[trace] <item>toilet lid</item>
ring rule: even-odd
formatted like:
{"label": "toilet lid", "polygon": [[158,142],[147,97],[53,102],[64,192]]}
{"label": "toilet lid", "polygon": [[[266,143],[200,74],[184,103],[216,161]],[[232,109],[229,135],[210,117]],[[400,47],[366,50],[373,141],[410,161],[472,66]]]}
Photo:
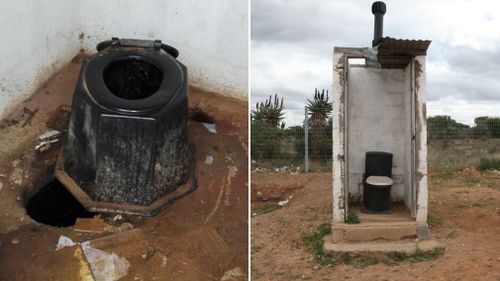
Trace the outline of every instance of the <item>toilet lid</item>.
{"label": "toilet lid", "polygon": [[371,176],[367,178],[366,182],[371,185],[380,186],[389,186],[393,184],[393,180],[391,178],[383,176]]}

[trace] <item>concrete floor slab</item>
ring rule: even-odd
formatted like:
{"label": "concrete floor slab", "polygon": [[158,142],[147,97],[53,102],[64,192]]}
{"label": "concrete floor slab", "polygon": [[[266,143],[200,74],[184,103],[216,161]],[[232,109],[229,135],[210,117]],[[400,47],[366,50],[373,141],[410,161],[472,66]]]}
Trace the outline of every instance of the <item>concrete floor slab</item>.
{"label": "concrete floor slab", "polygon": [[369,252],[382,252],[386,253],[395,252],[403,252],[410,255],[415,254],[418,249],[422,251],[430,251],[437,248],[442,246],[435,240],[413,241],[409,240],[401,241],[390,241],[368,242],[344,243],[346,242],[339,243],[335,243],[329,242],[332,240],[325,236],[325,242],[323,246],[323,249],[326,255],[331,255],[335,253],[344,252],[354,253]]}

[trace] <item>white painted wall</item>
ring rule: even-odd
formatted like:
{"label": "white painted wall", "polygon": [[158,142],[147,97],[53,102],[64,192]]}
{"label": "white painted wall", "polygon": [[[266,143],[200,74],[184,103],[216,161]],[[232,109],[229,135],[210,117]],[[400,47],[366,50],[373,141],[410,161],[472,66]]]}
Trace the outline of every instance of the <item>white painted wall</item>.
{"label": "white painted wall", "polygon": [[[153,1],[123,0],[98,1],[94,0],[39,0],[35,1],[18,0],[16,1],[2,1],[0,12],[0,32],[5,40],[0,45],[0,118],[4,115],[9,108],[30,96],[36,88],[72,58],[81,48],[90,53],[94,53],[96,44],[112,37],[148,39],[159,39],[179,49],[180,53],[179,60],[188,67],[190,82],[205,89],[247,100],[248,62],[248,0],[229,0],[207,1],[183,0],[157,0]],[[83,38],[79,38],[80,33],[84,34]]]}
{"label": "white painted wall", "polygon": [[345,130],[344,126],[345,118],[344,114],[345,86],[345,60],[344,53],[336,48],[335,47],[333,56],[332,99],[332,158],[333,186],[332,190],[333,194],[333,207],[332,214],[334,223],[343,223],[345,219],[347,202],[345,202],[345,151],[344,136]]}
{"label": "white painted wall", "polygon": [[[333,224],[344,223],[348,205],[345,201],[346,193],[359,194],[358,186],[360,173],[364,168],[364,151],[371,150],[401,151],[408,156],[401,160],[395,155],[393,166],[393,174],[398,175],[402,169],[401,185],[394,190],[392,196],[403,197],[406,203],[416,199],[416,210],[412,210],[412,215],[420,226],[426,228],[428,209],[427,162],[426,88],[426,56],[416,56],[405,70],[392,70],[384,69],[380,72],[374,72],[362,67],[349,67],[346,63],[347,58],[353,57],[358,58],[367,52],[367,48],[347,48],[335,47],[333,57],[333,109],[332,113],[333,123],[333,143],[332,147],[333,167]],[[354,132],[349,132],[352,127],[352,118],[357,119],[355,126],[360,126],[365,128]],[[353,139],[356,135],[365,140],[355,140],[354,147],[364,150],[362,152],[352,152]],[[414,160],[410,157],[413,144],[409,141],[414,134]],[[397,137],[398,133],[402,139],[407,139],[404,144],[398,143]],[[405,124],[399,134],[395,128],[401,124]],[[387,99],[399,92],[402,97]],[[414,181],[415,193],[411,190],[409,184]],[[348,135],[347,143],[343,143],[346,133],[354,135]],[[401,123],[391,116],[399,116]],[[348,103],[349,113],[343,103]],[[392,146],[379,142],[388,141]],[[352,102],[356,108],[353,114]],[[370,116],[366,116],[365,112],[371,112]],[[381,111],[388,116],[381,116]],[[346,129],[346,121],[350,123]],[[347,179],[349,186],[345,186]],[[372,134],[367,135],[364,131]],[[414,178],[411,173],[412,167]],[[363,94],[365,98],[361,100]],[[410,125],[412,120],[414,125]]]}
{"label": "white painted wall", "polygon": [[362,181],[365,170],[365,152],[370,151],[385,151],[393,154],[393,162],[392,177],[399,180],[391,187],[391,199],[395,201],[402,201],[405,189],[405,184],[410,176],[410,171],[407,160],[411,158],[410,144],[411,140],[408,136],[408,130],[411,125],[409,105],[405,96],[409,95],[410,89],[406,89],[405,77],[405,71],[401,69],[383,69],[379,72],[371,70],[363,66],[351,66],[349,70],[349,98],[348,127],[347,131],[349,147],[348,172],[348,190],[351,195],[361,196],[363,189]]}
{"label": "white painted wall", "polygon": [[411,164],[415,161],[413,153],[415,143],[413,139],[415,122],[413,106],[414,106],[414,101],[412,98],[413,92],[412,90],[414,79],[413,75],[414,63],[410,62],[404,70],[404,74],[405,78],[404,83],[404,88],[405,92],[404,95],[405,119],[409,121],[405,127],[404,137],[406,141],[405,144],[405,150],[408,154],[403,164],[404,166],[404,171],[408,171],[406,176],[402,177],[402,182],[405,187],[403,196],[403,200],[410,210],[413,217],[414,216],[416,211],[415,204],[416,194],[414,190],[415,186],[411,187],[412,183],[414,186],[414,171],[415,167]]}
{"label": "white painted wall", "polygon": [[0,45],[0,117],[4,115],[12,106],[27,98],[42,83],[77,53],[80,47],[78,39],[79,27],[79,6],[78,1],[57,0],[41,0],[35,1],[23,0],[15,1],[1,1],[0,18],[0,33],[3,39]]}
{"label": "white painted wall", "polygon": [[415,103],[416,111],[415,117],[416,121],[416,138],[417,142],[416,149],[416,180],[417,202],[416,219],[417,223],[424,224],[427,222],[428,212],[428,191],[427,156],[427,141],[426,92],[426,56],[417,56],[415,59],[415,95],[416,99]]}
{"label": "white painted wall", "polygon": [[108,40],[112,37],[148,39],[158,39],[177,48],[180,54],[178,59],[188,67],[190,82],[203,88],[224,94],[231,95],[246,99],[248,78],[247,64],[248,56],[248,0],[228,0],[208,1],[186,0],[157,0],[153,1],[121,0],[102,1],[98,0],[82,0],[81,18],[82,16],[83,48],[89,52],[95,52],[95,47],[98,42]]}

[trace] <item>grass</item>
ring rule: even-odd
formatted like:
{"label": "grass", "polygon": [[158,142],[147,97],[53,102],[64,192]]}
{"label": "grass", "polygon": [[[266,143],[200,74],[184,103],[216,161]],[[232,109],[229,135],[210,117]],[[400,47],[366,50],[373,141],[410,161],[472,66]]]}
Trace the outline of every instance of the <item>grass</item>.
{"label": "grass", "polygon": [[359,224],[360,222],[359,216],[355,213],[353,212],[349,212],[347,218],[346,223],[349,224]]}
{"label": "grass", "polygon": [[500,158],[481,158],[477,167],[480,170],[500,170]]}
{"label": "grass", "polygon": [[[500,138],[494,138],[476,139],[471,138],[467,139],[461,139],[441,140],[433,139],[428,142],[428,164],[429,170],[438,172],[449,171],[457,171],[472,167],[477,167],[483,159],[488,159],[491,161],[487,163],[487,169],[500,169],[500,142]],[[256,168],[268,168],[273,169],[292,165],[303,168],[304,162],[303,158],[298,156],[293,150],[282,148],[288,152],[276,159],[252,159],[257,161],[252,164],[252,171]],[[310,171],[331,171],[332,167],[332,163],[331,159],[322,161],[311,159],[309,165]],[[494,167],[489,167],[492,163]]]}
{"label": "grass", "polygon": [[392,262],[397,263],[407,262],[411,263],[415,263],[427,261],[434,260],[440,257],[444,254],[444,248],[440,247],[430,251],[423,251],[418,248],[417,249],[415,254],[413,255],[409,255],[403,252],[395,252],[388,254],[388,258],[392,260]]}
{"label": "grass", "polygon": [[302,239],[305,245],[313,254],[315,262],[321,265],[335,264],[335,260],[330,257],[326,256],[323,250],[323,237],[326,235],[331,233],[331,225],[327,223],[319,225],[316,231],[302,235]]}
{"label": "grass", "polygon": [[435,216],[429,213],[428,215],[427,222],[430,227],[432,227],[441,226],[443,223],[443,219],[441,217]]}
{"label": "grass", "polygon": [[[327,256],[323,250],[323,237],[331,232],[331,225],[326,223],[320,225],[315,231],[303,234],[302,240],[307,249],[313,254],[314,262],[320,265],[334,265],[341,264],[350,265],[356,268],[364,268],[368,266],[377,264],[381,262],[387,265],[397,265],[405,262],[414,263],[434,260],[440,257],[444,254],[444,248],[437,248],[431,251],[423,251],[418,248],[414,255],[409,255],[403,252],[393,252],[388,254],[374,253],[356,253],[355,255],[350,253],[337,253],[332,256]],[[291,245],[295,247],[297,245]]]}
{"label": "grass", "polygon": [[458,236],[458,232],[455,230],[448,232],[448,235],[447,233],[446,238],[451,239],[453,239],[457,237]]}
{"label": "grass", "polygon": [[256,211],[257,215],[265,214],[281,209],[282,207],[275,202],[268,202],[263,205],[258,209]]}
{"label": "grass", "polygon": [[457,171],[465,168],[477,166],[481,159],[486,158],[500,159],[500,150],[495,148],[500,147],[500,139],[490,138],[486,139],[466,139],[448,140],[448,144],[441,140],[431,140],[428,144],[428,160],[429,170],[442,172],[443,171]]}

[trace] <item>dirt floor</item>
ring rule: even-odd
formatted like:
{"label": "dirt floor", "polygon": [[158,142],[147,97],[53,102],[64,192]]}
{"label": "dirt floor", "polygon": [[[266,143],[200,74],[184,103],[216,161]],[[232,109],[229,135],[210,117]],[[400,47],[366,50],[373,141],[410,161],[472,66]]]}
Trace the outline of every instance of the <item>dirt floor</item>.
{"label": "dirt floor", "polygon": [[[251,227],[252,251],[252,280],[443,280],[500,280],[500,211],[500,171],[479,172],[473,169],[466,169],[460,172],[446,173],[430,173],[429,184],[431,238],[436,239],[446,247],[444,255],[438,259],[416,263],[403,262],[397,265],[386,265],[382,263],[361,268],[350,265],[322,266],[316,264],[302,241],[302,235],[315,230],[321,223],[331,223],[332,202],[331,185],[332,181],[330,173],[291,174],[277,173],[252,173],[252,223]],[[276,207],[276,201],[290,199],[283,208]]]}
{"label": "dirt floor", "polygon": [[[111,239],[109,243],[101,245],[103,250],[114,253],[130,262],[130,267],[126,276],[119,280],[222,280],[245,280],[248,267],[247,176],[247,111],[245,102],[236,100],[190,87],[190,110],[192,117],[189,122],[189,139],[196,147],[198,189],[177,201],[158,215],[150,218],[126,216],[115,222],[110,215],[102,215],[108,225],[119,226],[128,222],[141,233],[132,242],[119,243],[120,239]],[[65,235],[79,242],[112,235],[112,233],[94,234],[84,234],[74,231],[73,227],[59,228],[36,223],[26,214],[25,205],[32,194],[53,179],[54,163],[63,142],[55,143],[47,150],[42,152],[34,151],[38,135],[50,129],[57,129],[66,134],[72,94],[81,59],[77,57],[71,63],[0,123],[0,280],[84,280],[82,274],[84,267],[78,258],[76,246],[55,252],[55,245],[60,235]],[[211,133],[199,122],[208,117],[215,122],[217,134]],[[213,156],[213,164],[207,165],[204,160],[208,154]],[[126,236],[128,232],[122,232],[115,230]]]}

